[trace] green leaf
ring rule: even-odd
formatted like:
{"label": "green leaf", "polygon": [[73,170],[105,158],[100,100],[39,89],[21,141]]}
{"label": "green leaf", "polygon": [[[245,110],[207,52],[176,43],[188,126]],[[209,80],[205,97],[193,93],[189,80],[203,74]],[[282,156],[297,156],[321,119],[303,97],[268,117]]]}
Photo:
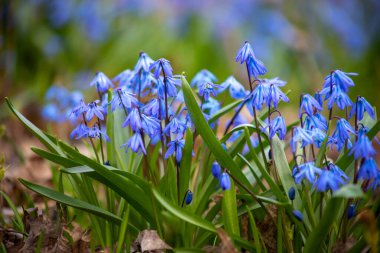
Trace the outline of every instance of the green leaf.
{"label": "green leaf", "polygon": [[237,207],[236,194],[235,190],[234,183],[235,182],[231,181],[231,188],[228,190],[224,191],[224,195],[222,201],[222,215],[224,223],[225,229],[228,233],[231,236],[235,235],[239,236],[240,234],[239,226],[238,222]]}
{"label": "green leaf", "polygon": [[349,184],[342,187],[333,194],[334,197],[339,197],[349,199],[364,198],[365,196],[365,195],[362,190],[360,185],[356,184]]}
{"label": "green leaf", "polygon": [[338,219],[339,210],[342,208],[343,200],[342,198],[330,198],[324,210],[324,214],[322,218],[317,225],[312,231],[306,241],[304,249],[304,253],[322,252],[322,248],[324,245],[324,241],[333,226],[334,222],[340,222],[336,219]]}
{"label": "green leaf", "polygon": [[326,134],[326,136],[319,150],[317,155],[315,165],[316,163],[316,167],[321,168],[323,163],[323,159],[325,158],[326,151],[328,139],[329,139],[330,133],[331,128],[328,128],[328,130]]}
{"label": "green leaf", "polygon": [[189,188],[190,176],[192,160],[193,144],[193,136],[191,130],[188,128],[186,131],[186,138],[185,145],[183,150],[183,154],[180,166],[180,194],[181,202],[184,197],[186,192]]}
{"label": "green leaf", "polygon": [[18,231],[23,232],[24,232],[24,226],[22,218],[13,202],[12,201],[4,192],[0,191],[0,193],[3,197],[4,199],[12,210],[14,214],[15,218],[15,219],[17,226]]}
{"label": "green leaf", "polygon": [[229,154],[224,149],[207,122],[204,117],[203,114],[198,105],[191,88],[184,76],[182,76],[182,84],[183,92],[187,109],[196,128],[196,130],[201,136],[204,141],[219,163],[223,168],[227,168],[241,183],[250,189],[253,189],[249,182],[240,169]]}
{"label": "green leaf", "polygon": [[65,157],[57,154],[52,153],[36,147],[31,147],[31,150],[35,153],[41,157],[46,159],[57,164],[67,168],[68,167],[72,167],[79,166],[80,164],[71,159]]}
{"label": "green leaf", "polygon": [[121,219],[117,216],[103,209],[84,201],[77,199],[71,197],[59,192],[50,189],[39,185],[37,185],[22,179],[19,179],[20,182],[29,189],[37,193],[49,198],[66,205],[71,206],[98,216],[118,225],[121,224]]}
{"label": "green leaf", "polygon": [[8,98],[5,98],[6,101],[8,106],[14,115],[23,123],[25,127],[29,129],[33,134],[35,136],[52,152],[64,156],[64,155],[57,145],[54,144],[50,138],[46,135],[42,131],[26,118],[18,111],[15,109],[11,102]]}

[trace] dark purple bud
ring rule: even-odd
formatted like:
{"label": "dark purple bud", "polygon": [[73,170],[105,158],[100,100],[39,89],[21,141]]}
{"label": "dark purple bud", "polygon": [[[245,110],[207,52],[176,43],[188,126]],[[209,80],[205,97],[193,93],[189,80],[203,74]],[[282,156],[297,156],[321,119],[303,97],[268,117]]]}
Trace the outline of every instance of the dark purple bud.
{"label": "dark purple bud", "polygon": [[228,190],[230,189],[231,185],[230,179],[228,174],[224,172],[220,177],[219,182],[220,180],[220,187],[221,187],[223,191]]}
{"label": "dark purple bud", "polygon": [[356,208],[354,204],[350,204],[348,207],[347,213],[348,217],[348,219],[350,219],[355,216],[355,210]]}
{"label": "dark purple bud", "polygon": [[295,210],[294,209],[293,214],[297,220],[301,221],[302,223],[303,219],[303,215],[299,210]]}
{"label": "dark purple bud", "polygon": [[288,192],[289,199],[293,201],[295,198],[296,191],[295,191],[294,187],[291,187]]}
{"label": "dark purple bud", "polygon": [[212,165],[212,175],[217,179],[219,179],[221,175],[222,171],[221,173],[221,168],[219,164],[216,162],[215,161]]}
{"label": "dark purple bud", "polygon": [[188,205],[192,202],[193,196],[193,195],[192,191],[188,190],[188,192],[187,192],[185,201],[186,205]]}

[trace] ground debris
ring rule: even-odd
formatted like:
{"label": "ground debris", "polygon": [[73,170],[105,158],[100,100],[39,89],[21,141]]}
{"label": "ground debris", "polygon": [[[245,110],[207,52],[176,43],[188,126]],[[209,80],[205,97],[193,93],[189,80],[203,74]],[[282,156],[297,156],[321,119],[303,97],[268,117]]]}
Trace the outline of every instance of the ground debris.
{"label": "ground debris", "polygon": [[147,253],[158,253],[165,252],[165,250],[172,249],[172,248],[163,241],[159,236],[155,230],[144,230],[139,233],[139,234],[137,238],[131,246],[131,252],[134,253],[138,252]]}
{"label": "ground debris", "polygon": [[224,230],[220,228],[218,228],[217,231],[217,233],[220,239],[221,240],[219,245],[217,246],[206,246],[202,249],[206,252],[211,253],[222,253],[226,252],[233,253],[238,253],[238,251],[235,247],[234,244],[230,238]]}

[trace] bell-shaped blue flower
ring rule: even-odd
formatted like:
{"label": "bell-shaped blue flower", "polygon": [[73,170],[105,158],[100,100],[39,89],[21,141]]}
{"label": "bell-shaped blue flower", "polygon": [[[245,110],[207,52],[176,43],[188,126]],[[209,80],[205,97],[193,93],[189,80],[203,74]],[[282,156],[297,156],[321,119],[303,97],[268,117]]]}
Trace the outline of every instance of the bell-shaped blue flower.
{"label": "bell-shaped blue flower", "polygon": [[302,97],[299,109],[299,116],[301,116],[303,109],[307,114],[312,115],[314,114],[314,110],[319,111],[323,110],[322,109],[322,107],[316,99],[309,94],[303,94]]}
{"label": "bell-shaped blue flower", "polygon": [[342,118],[338,120],[336,124],[336,128],[332,136],[332,137],[337,139],[341,142],[344,143],[345,141],[350,139],[350,134],[354,134],[355,136],[355,131],[347,120],[346,120]]}
{"label": "bell-shaped blue flower", "polygon": [[325,100],[329,99],[328,104],[327,103],[329,111],[333,106],[335,104],[341,110],[352,105],[352,101],[351,100],[346,93],[339,88],[339,86],[333,86],[332,93],[331,93],[329,88],[326,88],[321,91],[321,94],[326,94],[325,99]]}
{"label": "bell-shaped blue flower", "polygon": [[376,162],[373,158],[367,158],[369,159],[364,159],[359,169],[357,176],[358,179],[369,180],[374,179],[377,175],[379,172]]}
{"label": "bell-shaped blue flower", "polygon": [[184,147],[185,143],[186,142],[182,139],[178,139],[171,141],[168,143],[168,147],[167,151],[165,155],[165,159],[166,159],[170,158],[168,157],[174,154],[175,151],[176,162],[177,160],[178,164],[181,160],[182,158],[182,151]]}
{"label": "bell-shaped blue flower", "polygon": [[95,100],[97,101],[92,102],[87,105],[87,109],[86,114],[85,116],[87,121],[89,121],[95,116],[97,116],[100,120],[104,120],[104,117],[105,111],[103,107],[98,105],[99,101],[100,100]]}
{"label": "bell-shaped blue flower", "polygon": [[213,83],[217,82],[217,79],[214,74],[209,71],[205,69],[203,69],[197,73],[193,78],[190,83],[191,87],[195,87],[193,86],[199,87],[200,84],[204,82],[209,82]]}
{"label": "bell-shaped blue flower", "polygon": [[131,81],[135,74],[135,72],[129,69],[127,69],[120,73],[112,79],[112,81],[119,84],[119,87],[128,87],[131,85]]}
{"label": "bell-shaped blue flower", "polygon": [[167,136],[170,136],[170,134],[178,134],[182,136],[186,128],[185,122],[184,124],[179,118],[175,117],[173,117],[168,124],[169,125],[166,125],[163,131]]}
{"label": "bell-shaped blue flower", "polygon": [[319,113],[315,113],[314,115],[308,115],[308,113],[304,119],[303,124],[304,129],[311,131],[312,129],[317,128],[324,131],[327,131],[327,121],[324,117],[324,116]]}
{"label": "bell-shaped blue flower", "polygon": [[137,108],[133,108],[129,113],[124,122],[122,125],[123,128],[127,126],[130,126],[132,130],[136,132],[140,130],[142,126],[142,124],[139,110]]}
{"label": "bell-shaped blue flower", "polygon": [[203,111],[208,110],[208,114],[211,115],[212,115],[219,111],[221,107],[221,106],[218,100],[214,99],[215,98],[210,97],[207,102],[202,105],[202,109]]}
{"label": "bell-shaped blue flower", "polygon": [[106,131],[101,131],[97,125],[93,125],[92,127],[88,128],[88,129],[87,133],[83,133],[84,136],[79,136],[77,137],[78,139],[83,137],[86,136],[90,138],[101,138],[107,140],[105,141],[110,141],[110,139],[106,133],[104,132]]}
{"label": "bell-shaped blue flower", "polygon": [[338,176],[337,174],[330,170],[323,170],[316,181],[313,186],[318,192],[324,192],[329,190],[334,191],[335,191],[340,188],[340,186],[345,184],[345,182],[342,177]]}
{"label": "bell-shaped blue flower", "polygon": [[102,72],[97,72],[93,80],[90,82],[90,86],[94,86],[95,85],[98,91],[102,93],[107,92],[109,88],[114,87],[114,86],[111,80]]}
{"label": "bell-shaped blue flower", "polygon": [[87,136],[89,129],[85,124],[81,123],[71,132],[70,137],[72,140],[75,136],[75,140],[76,138],[77,140],[84,137],[88,137]]}
{"label": "bell-shaped blue flower", "polygon": [[374,156],[376,152],[371,142],[367,136],[366,132],[363,128],[359,130],[359,131],[357,140],[352,147],[349,155],[354,154],[355,159],[361,158],[365,158],[368,159]]}
{"label": "bell-shaped blue flower", "polygon": [[215,177],[213,178],[219,179],[222,173],[222,171],[220,165],[216,162],[215,161],[212,165],[212,170],[211,168],[212,175]]}
{"label": "bell-shaped blue flower", "polygon": [[357,120],[360,121],[362,120],[364,116],[364,112],[367,112],[369,116],[373,119],[375,118],[375,113],[373,108],[369,102],[363,97],[359,96],[357,99],[356,103],[354,103],[350,112],[350,117],[351,119],[353,115],[357,114]]}
{"label": "bell-shaped blue flower", "polygon": [[276,117],[270,121],[270,125],[267,125],[263,130],[263,131],[267,128],[269,127],[270,132],[269,133],[269,137],[272,139],[276,132],[278,133],[278,137],[282,140],[286,139],[285,138],[286,132],[286,126],[284,118],[282,116],[278,116]]}
{"label": "bell-shaped blue flower", "polygon": [[137,64],[135,66],[134,70],[136,73],[141,71],[148,72],[150,71],[150,67],[154,62],[145,52],[141,52],[139,56],[139,58]]}
{"label": "bell-shaped blue flower", "polygon": [[325,77],[325,81],[323,87],[326,88],[330,88],[331,85],[335,85],[337,86],[343,91],[347,93],[348,92],[348,88],[354,86],[354,82],[353,81],[349,76],[355,76],[358,74],[356,73],[347,73],[340,70],[335,70],[330,74]]}
{"label": "bell-shaped blue flower", "polygon": [[237,99],[241,99],[245,97],[246,95],[246,91],[243,85],[239,82],[232,76],[229,76],[220,86],[220,92],[226,89],[229,89],[229,92],[232,98]]}
{"label": "bell-shaped blue flower", "polygon": [[86,104],[85,104],[83,100],[80,100],[79,105],[76,106],[72,111],[70,115],[70,117],[75,118],[82,117],[83,113],[85,113],[86,112],[88,108]]}
{"label": "bell-shaped blue flower", "polygon": [[293,129],[293,135],[290,141],[290,143],[291,149],[293,153],[296,151],[297,146],[297,142],[302,141],[301,147],[303,148],[304,147],[309,144],[313,144],[314,141],[313,140],[312,134],[311,132],[300,127],[297,127]]}
{"label": "bell-shaped blue flower", "polygon": [[243,48],[240,48],[236,56],[235,60],[236,62],[240,62],[240,64],[242,64],[248,60],[248,58],[253,56],[254,54],[253,50],[249,42],[246,41],[242,47]]}
{"label": "bell-shaped blue flower", "polygon": [[269,79],[265,79],[264,81],[267,85],[269,87],[268,90],[268,94],[266,102],[268,106],[272,104],[274,108],[278,108],[278,104],[280,100],[281,100],[288,103],[289,102],[289,98],[283,93],[279,87],[283,87],[286,83],[287,82],[283,81],[276,77],[277,78]]}
{"label": "bell-shaped blue flower", "polygon": [[380,173],[378,170],[377,174],[369,185],[368,188],[374,190],[376,190],[379,186],[380,188]]}
{"label": "bell-shaped blue flower", "polygon": [[162,71],[166,77],[172,77],[173,75],[173,71],[169,61],[163,58],[160,59],[151,64],[149,69],[150,71],[154,69],[154,76],[157,80],[158,79]]}
{"label": "bell-shaped blue flower", "polygon": [[294,167],[292,174],[295,180],[296,184],[302,183],[300,182],[304,179],[305,179],[311,183],[313,184],[314,183],[316,179],[316,175],[320,175],[322,172],[323,171],[319,168],[315,167],[315,166],[314,162],[306,162],[308,163],[301,164],[297,166]]}
{"label": "bell-shaped blue flower", "polygon": [[155,135],[160,133],[160,126],[161,128],[160,122],[157,118],[141,114],[141,118],[142,128],[144,132],[145,133],[152,138]]}
{"label": "bell-shaped blue flower", "polygon": [[267,72],[267,70],[263,62],[258,59],[253,55],[249,57],[248,56],[247,65],[249,75],[253,77],[257,80],[258,78],[258,76],[263,75]]}
{"label": "bell-shaped blue flower", "polygon": [[314,98],[317,100],[321,107],[323,107],[323,97],[322,95],[319,91],[314,94]]}
{"label": "bell-shaped blue flower", "polygon": [[205,100],[203,101],[208,101],[210,95],[217,96],[217,92],[216,91],[217,85],[210,82],[204,82],[199,85],[199,95]]}
{"label": "bell-shaped blue flower", "polygon": [[130,109],[134,106],[138,105],[138,101],[134,94],[129,92],[125,89],[121,88],[116,88],[114,91],[114,93],[110,103],[111,103],[111,110],[113,111],[117,108],[121,108]]}
{"label": "bell-shaped blue flower", "polygon": [[139,132],[135,132],[133,136],[125,143],[121,145],[121,148],[126,147],[126,152],[130,149],[135,153],[142,153],[146,154],[146,150],[144,146],[142,138]]}
{"label": "bell-shaped blue flower", "polygon": [[[142,107],[144,114],[158,118],[160,117],[160,107],[161,109],[161,119],[163,114],[164,115],[165,115],[163,101],[156,98],[152,98],[143,108]],[[160,104],[161,102],[161,106]]]}
{"label": "bell-shaped blue flower", "polygon": [[220,186],[223,191],[228,190],[231,188],[231,183],[229,175],[225,172],[223,172],[219,178],[219,180]]}
{"label": "bell-shaped blue flower", "polygon": [[326,137],[326,133],[320,129],[318,128],[312,128],[311,133],[314,143],[318,148],[320,148],[322,144]]}
{"label": "bell-shaped blue flower", "polygon": [[267,83],[259,83],[254,90],[250,93],[246,99],[249,99],[248,104],[252,107],[260,111],[266,101],[269,93],[269,89],[268,85],[265,84]]}

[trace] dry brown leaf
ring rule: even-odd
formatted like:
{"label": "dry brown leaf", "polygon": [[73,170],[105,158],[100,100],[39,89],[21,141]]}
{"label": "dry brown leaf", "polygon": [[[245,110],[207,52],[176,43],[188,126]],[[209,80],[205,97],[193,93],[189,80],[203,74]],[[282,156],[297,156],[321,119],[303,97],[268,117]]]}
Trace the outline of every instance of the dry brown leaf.
{"label": "dry brown leaf", "polygon": [[168,249],[173,249],[163,241],[159,236],[155,230],[144,230],[139,233],[139,234],[137,238],[131,247],[131,252],[153,253],[159,253],[164,252]]}

